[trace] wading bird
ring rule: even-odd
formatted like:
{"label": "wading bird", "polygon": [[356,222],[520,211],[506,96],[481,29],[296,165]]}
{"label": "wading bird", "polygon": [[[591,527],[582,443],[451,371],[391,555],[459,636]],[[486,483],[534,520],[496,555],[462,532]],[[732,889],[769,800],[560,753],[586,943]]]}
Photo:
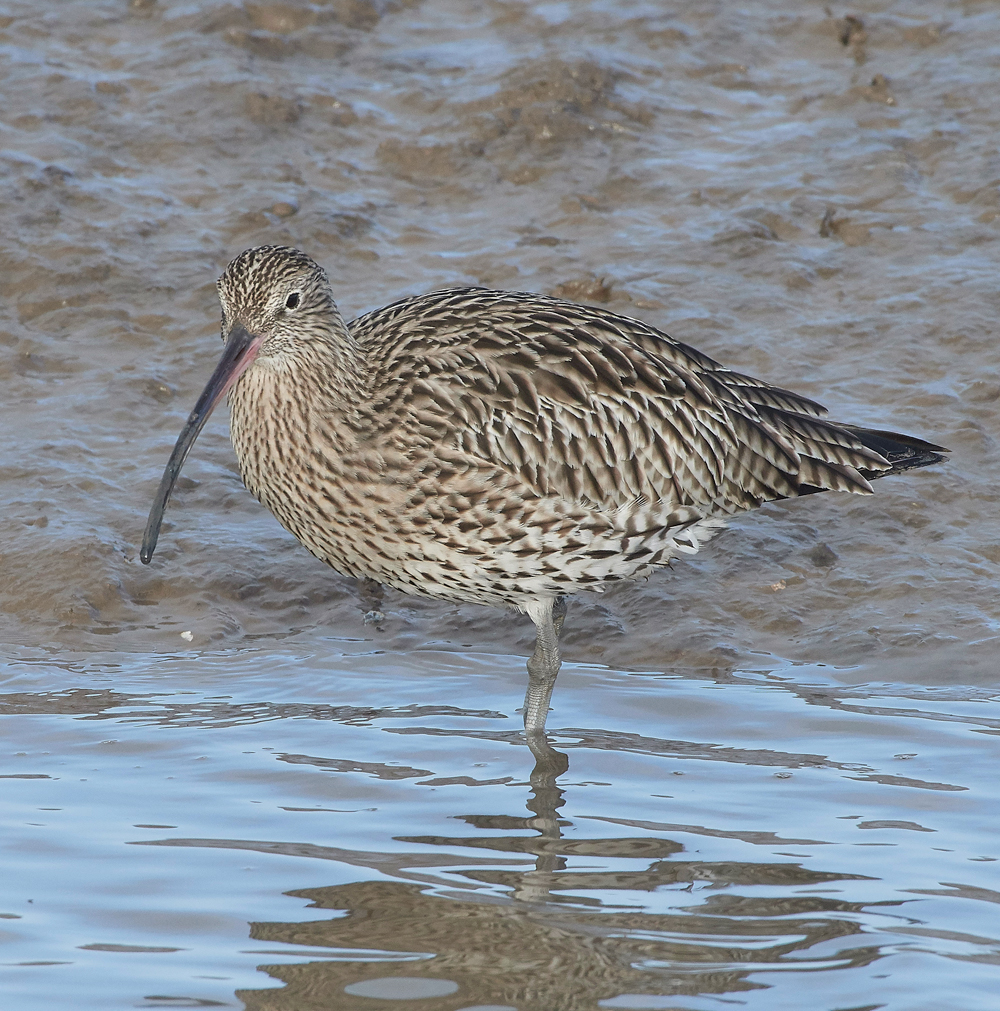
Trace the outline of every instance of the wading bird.
{"label": "wading bird", "polygon": [[558,643],[567,594],[645,575],[678,552],[693,553],[730,515],[771,501],[829,490],[869,495],[873,478],[939,462],[946,450],[917,438],[828,421],[821,404],[734,371],[642,322],[607,311],[534,294],[455,287],[404,299],[345,323],[323,269],[296,248],[265,246],[245,251],[230,263],[218,283],[226,348],[177,441],[151,510],[140,554],[144,564],[152,558],[166,504],[183,462],[217,402],[229,392],[232,439],[245,485],[309,551],[341,573],[431,597],[515,608],[529,615],[537,630],[523,715],[529,741],[540,741],[560,661]]}

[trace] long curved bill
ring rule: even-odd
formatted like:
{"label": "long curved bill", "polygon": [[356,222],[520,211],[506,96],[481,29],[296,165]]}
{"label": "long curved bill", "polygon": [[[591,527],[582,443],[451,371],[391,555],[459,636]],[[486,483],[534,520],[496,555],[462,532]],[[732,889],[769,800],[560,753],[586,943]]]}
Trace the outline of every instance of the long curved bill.
{"label": "long curved bill", "polygon": [[178,438],[167,464],[147,521],[140,556],[142,563],[149,564],[155,550],[166,505],[185,460],[197,437],[218,403],[255,359],[264,338],[237,325],[230,333],[220,360],[197,402]]}

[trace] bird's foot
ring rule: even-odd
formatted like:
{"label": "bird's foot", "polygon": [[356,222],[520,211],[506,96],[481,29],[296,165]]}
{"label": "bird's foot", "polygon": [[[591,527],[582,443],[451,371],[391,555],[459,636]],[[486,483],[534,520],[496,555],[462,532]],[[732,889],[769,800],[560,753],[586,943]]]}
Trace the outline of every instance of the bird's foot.
{"label": "bird's foot", "polygon": [[550,743],[544,731],[537,731],[525,730],[526,743],[535,759],[535,765],[531,781],[535,783],[536,777],[539,781],[546,782],[553,781],[568,770],[569,762],[568,756],[555,750]]}

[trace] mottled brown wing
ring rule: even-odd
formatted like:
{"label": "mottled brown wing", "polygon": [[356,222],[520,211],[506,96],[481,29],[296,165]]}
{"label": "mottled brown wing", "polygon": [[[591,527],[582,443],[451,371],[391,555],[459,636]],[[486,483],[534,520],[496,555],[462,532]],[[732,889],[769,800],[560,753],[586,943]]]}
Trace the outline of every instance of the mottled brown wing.
{"label": "mottled brown wing", "polygon": [[540,496],[554,495],[605,510],[646,502],[671,507],[692,506],[700,512],[732,512],[798,493],[801,485],[857,491],[871,490],[856,468],[884,469],[885,461],[840,427],[822,419],[824,408],[807,399],[733,372],[635,319],[535,295],[472,289],[453,289],[402,301],[354,321],[350,328],[367,352],[377,394],[370,403],[370,418],[378,419],[378,437],[402,445],[438,445],[449,436],[462,454],[517,474],[527,490]]}

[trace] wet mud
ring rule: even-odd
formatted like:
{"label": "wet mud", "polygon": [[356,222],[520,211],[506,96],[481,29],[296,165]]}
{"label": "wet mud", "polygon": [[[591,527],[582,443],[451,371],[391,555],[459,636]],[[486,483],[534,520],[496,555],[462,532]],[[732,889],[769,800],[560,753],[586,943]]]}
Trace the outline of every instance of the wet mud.
{"label": "wet mud", "polygon": [[[3,207],[3,369],[9,417],[4,436],[3,610],[8,641],[155,650],[190,628],[194,647],[302,630],[358,633],[354,587],[305,555],[241,489],[220,416],[187,469],[156,566],[145,570],[135,556],[142,518],[164,456],[217,353],[215,276],[234,253],[261,241],[297,244],[326,265],[348,315],[409,293],[461,282],[554,292],[642,317],[733,366],[821,399],[837,417],[929,437],[956,451],[948,466],[879,484],[874,500],[833,496],[772,506],[739,520],[707,553],[643,584],[580,600],[566,626],[568,655],[618,665],[735,666],[755,652],[847,665],[883,658],[936,678],[942,665],[972,678],[992,671],[999,547],[991,528],[997,401],[993,332],[998,201],[990,10],[888,9],[857,23],[770,5],[739,12],[684,8],[484,4],[469,12],[444,3],[400,8],[358,4],[130,4],[8,5]],[[393,597],[381,644],[402,649],[433,639],[522,652],[530,639],[523,619]]]}

